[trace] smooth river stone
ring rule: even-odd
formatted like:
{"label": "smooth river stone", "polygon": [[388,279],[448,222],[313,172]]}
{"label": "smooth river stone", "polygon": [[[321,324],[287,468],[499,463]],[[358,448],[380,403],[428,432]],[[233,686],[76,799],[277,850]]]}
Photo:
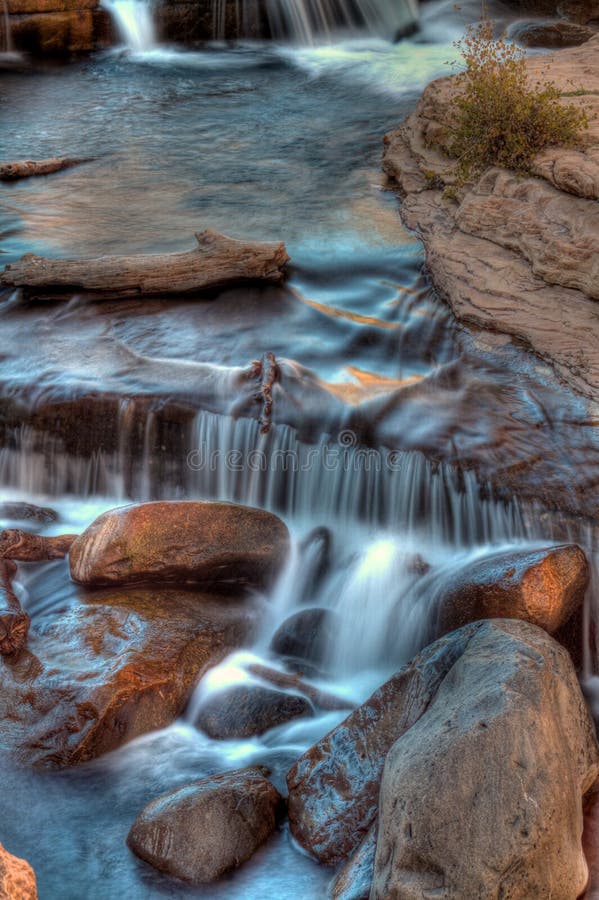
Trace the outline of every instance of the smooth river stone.
{"label": "smooth river stone", "polygon": [[268,587],[281,569],[289,549],[289,533],[283,522],[274,514],[257,509],[233,504],[213,502],[151,502],[111,510],[100,516],[73,543],[70,553],[71,576],[76,582],[93,587],[120,584],[146,583],[219,585],[262,588]]}

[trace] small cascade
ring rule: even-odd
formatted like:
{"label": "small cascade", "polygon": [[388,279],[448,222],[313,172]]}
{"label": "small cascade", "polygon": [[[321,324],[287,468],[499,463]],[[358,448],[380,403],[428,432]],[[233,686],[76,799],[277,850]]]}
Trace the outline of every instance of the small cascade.
{"label": "small cascade", "polygon": [[376,37],[392,40],[414,28],[418,20],[418,0],[267,0],[268,19],[273,37],[304,45],[331,42],[331,38],[337,34]]}
{"label": "small cascade", "polygon": [[102,0],[102,5],[110,14],[117,28],[119,36],[129,51],[136,53],[143,53],[155,49],[157,44],[151,4],[148,0]]}

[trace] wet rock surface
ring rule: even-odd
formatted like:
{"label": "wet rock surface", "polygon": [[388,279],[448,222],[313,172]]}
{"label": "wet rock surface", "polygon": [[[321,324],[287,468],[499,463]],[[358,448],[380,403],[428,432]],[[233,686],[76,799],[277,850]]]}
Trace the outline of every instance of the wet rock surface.
{"label": "wet rock surface", "polygon": [[284,621],[274,634],[270,646],[272,651],[284,657],[290,657],[316,665],[323,663],[328,648],[331,644],[337,622],[337,618],[331,610],[316,607],[299,611]]}
{"label": "wet rock surface", "polygon": [[532,22],[519,23],[509,31],[509,37],[523,46],[533,48],[547,48],[558,49],[568,47],[578,46],[586,42],[595,36],[597,30],[572,22],[557,21],[553,22]]}
{"label": "wet rock surface", "polygon": [[0,669],[0,718],[4,723],[3,742],[20,760],[38,765],[65,766],[89,760],[118,747],[137,736],[171,723],[182,711],[199,677],[247,639],[255,626],[256,612],[248,601],[176,589],[139,589],[80,592],[79,599],[58,615],[33,623],[26,648],[14,658],[5,658]]}
{"label": "wet rock surface", "polygon": [[436,635],[445,634],[466,624],[481,619],[507,618],[522,619],[540,627],[551,634],[558,632],[582,605],[589,582],[590,574],[588,562],[583,551],[577,545],[566,545],[559,547],[488,555],[454,575],[445,586],[436,613]]}
{"label": "wet rock surface", "polygon": [[133,852],[160,871],[192,883],[210,882],[245,862],[274,832],[283,799],[267,778],[268,770],[263,767],[250,767],[210,778],[183,787],[157,798],[145,807],[132,826],[127,842]]}
{"label": "wet rock surface", "polygon": [[0,897],[4,900],[37,900],[36,880],[34,871],[27,862],[12,855],[0,844]]}
{"label": "wet rock surface", "polygon": [[509,896],[515,900],[554,895],[567,900],[576,900],[586,888],[588,871],[582,848],[583,798],[595,781],[599,767],[599,754],[593,726],[567,653],[539,628],[520,621],[498,620],[467,626],[469,641],[422,717],[395,743],[386,760],[382,784],[374,879],[371,895],[374,900],[391,900],[402,897],[424,898],[438,892],[450,900],[467,897]]}
{"label": "wet rock surface", "polygon": [[355,853],[343,866],[332,881],[330,888],[330,897],[334,900],[369,900],[374,870],[374,864],[377,836],[377,823],[375,822],[369,830]]}
{"label": "wet rock surface", "polygon": [[289,548],[289,535],[286,527],[278,517],[262,510],[225,503],[157,502],[135,505],[107,512],[90,525],[73,543],[70,553],[71,575],[76,582],[91,586],[150,582],[216,585],[264,587],[270,585],[283,564]]}
{"label": "wet rock surface", "polygon": [[297,718],[312,715],[314,711],[313,706],[305,697],[255,685],[239,685],[219,692],[207,699],[200,707],[196,721],[196,725],[212,738],[223,740],[261,735],[269,729]]}
{"label": "wet rock surface", "polygon": [[463,630],[457,634],[441,639],[426,649],[377,690],[370,698],[347,717],[342,723],[303,754],[287,775],[290,830],[301,846],[323,863],[332,864],[345,860],[354,853],[376,818],[380,782],[386,755],[399,736],[413,725],[428,707],[443,679],[467,644],[467,631]]}

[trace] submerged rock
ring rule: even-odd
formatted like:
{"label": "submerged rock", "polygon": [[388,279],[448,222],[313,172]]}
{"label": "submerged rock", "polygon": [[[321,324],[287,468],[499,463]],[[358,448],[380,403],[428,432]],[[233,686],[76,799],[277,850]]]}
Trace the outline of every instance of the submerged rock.
{"label": "submerged rock", "polygon": [[334,612],[328,609],[315,607],[299,611],[285,620],[275,633],[271,641],[270,649],[282,656],[294,658],[317,665],[321,664],[325,658],[327,649],[331,644],[334,634],[336,616]]}
{"label": "submerged rock", "polygon": [[283,798],[267,778],[268,770],[259,765],[216,776],[177,789],[159,797],[147,805],[133,824],[127,839],[128,846],[135,854],[161,871],[193,883],[210,882],[245,862],[274,832]]}
{"label": "submerged rock", "polygon": [[37,900],[36,878],[32,867],[24,860],[11,855],[0,843],[0,899],[5,900]]}
{"label": "submerged rock", "polygon": [[536,625],[553,634],[563,627],[582,604],[589,581],[590,571],[585,554],[576,544],[532,550],[514,551],[486,556],[458,572],[446,586],[437,611],[436,637],[479,619],[506,618],[522,619]]}
{"label": "submerged rock", "polygon": [[181,713],[200,676],[247,640],[255,626],[256,612],[247,601],[180,589],[138,589],[102,591],[80,597],[65,609],[32,626],[26,647],[16,658],[6,657],[0,667],[0,719],[3,724],[3,744],[28,763],[63,766],[90,760],[152,730],[167,726]]}
{"label": "submerged rock", "polygon": [[287,693],[255,684],[239,685],[223,690],[212,696],[201,706],[195,724],[212,738],[223,740],[261,735],[269,729],[285,723],[295,718],[313,715],[314,710],[312,705],[306,698],[296,694]]}
{"label": "submerged rock", "polygon": [[151,502],[112,510],[99,517],[73,543],[70,553],[71,575],[76,582],[94,587],[105,585],[149,582],[264,587],[268,586],[278,573],[288,552],[289,538],[287,528],[277,516],[262,510],[233,504],[213,502]]}
{"label": "submerged rock", "polygon": [[55,510],[45,507],[40,507],[26,502],[14,501],[0,502],[0,519],[5,519],[15,521],[33,520],[44,524],[57,521],[58,515]]}
{"label": "submerged rock", "polygon": [[381,786],[378,834],[372,900],[441,896],[447,900],[506,897],[516,900],[545,897],[576,900],[586,888],[588,871],[581,844],[583,817],[582,799],[594,783],[599,771],[599,755],[594,729],[567,652],[543,631],[527,623],[507,619],[475,623],[452,636],[470,635],[466,645],[423,716],[395,742],[387,757]]}
{"label": "submerged rock", "polygon": [[340,870],[331,884],[329,893],[332,900],[369,900],[373,876],[377,837],[377,826],[376,821],[369,830],[356,852]]}

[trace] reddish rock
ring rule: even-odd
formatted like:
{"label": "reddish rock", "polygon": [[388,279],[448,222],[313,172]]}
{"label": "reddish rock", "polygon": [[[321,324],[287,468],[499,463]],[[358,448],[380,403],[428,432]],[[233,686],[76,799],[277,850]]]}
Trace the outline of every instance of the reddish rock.
{"label": "reddish rock", "polygon": [[152,502],[110,510],[94,521],[72,545],[70,553],[71,575],[75,581],[92,587],[116,584],[128,584],[149,582],[264,587],[269,585],[280,570],[288,551],[289,539],[287,528],[278,517],[262,510],[227,503],[181,502]]}
{"label": "reddish rock", "polygon": [[478,619],[511,618],[526,620],[553,634],[563,627],[582,604],[590,577],[589,566],[584,552],[575,544],[534,550],[513,551],[487,556],[458,572],[447,585],[439,604],[436,631],[437,637]]}
{"label": "reddish rock", "polygon": [[210,882],[245,862],[274,832],[282,801],[278,792],[266,777],[269,771],[260,765],[212,777],[177,789],[159,797],[146,806],[134,823],[127,838],[128,846],[136,855],[164,873],[195,883]]}
{"label": "reddish rock", "polygon": [[588,41],[595,36],[596,31],[586,26],[565,21],[545,22],[533,22],[520,23],[510,31],[509,37],[526,47],[535,48],[539,47],[557,49],[567,47],[578,46]]}
{"label": "reddish rock", "polygon": [[291,831],[300,845],[325,864],[335,864],[348,858],[357,848],[376,818],[378,803],[379,786],[386,755],[399,736],[414,724],[427,708],[445,675],[462,652],[468,638],[467,631],[440,640],[425,650],[377,690],[366,703],[356,709],[338,726],[303,754],[287,775],[289,794],[289,816]]}
{"label": "reddish rock", "polygon": [[83,8],[63,11],[42,12],[33,14],[15,15],[10,16],[12,41],[17,50],[41,55],[64,54],[88,52],[94,48],[94,23],[92,10]]}
{"label": "reddish rock", "polygon": [[248,639],[255,625],[255,611],[246,601],[184,590],[139,588],[127,590],[111,589],[84,596],[44,624],[40,632],[32,627],[26,648],[15,658],[5,657],[0,668],[0,719],[3,724],[3,744],[26,762],[44,765],[65,766],[89,760],[147,732],[169,725],[183,710],[200,676]]}
{"label": "reddish rock", "polygon": [[0,843],[0,900],[37,900],[36,878],[32,867],[24,860],[11,855]]}
{"label": "reddish rock", "polygon": [[311,703],[304,697],[253,684],[249,685],[238,685],[219,692],[207,699],[199,710],[196,725],[212,738],[222,740],[249,737],[262,734],[271,728],[278,726],[296,718],[313,715],[314,710]]}

